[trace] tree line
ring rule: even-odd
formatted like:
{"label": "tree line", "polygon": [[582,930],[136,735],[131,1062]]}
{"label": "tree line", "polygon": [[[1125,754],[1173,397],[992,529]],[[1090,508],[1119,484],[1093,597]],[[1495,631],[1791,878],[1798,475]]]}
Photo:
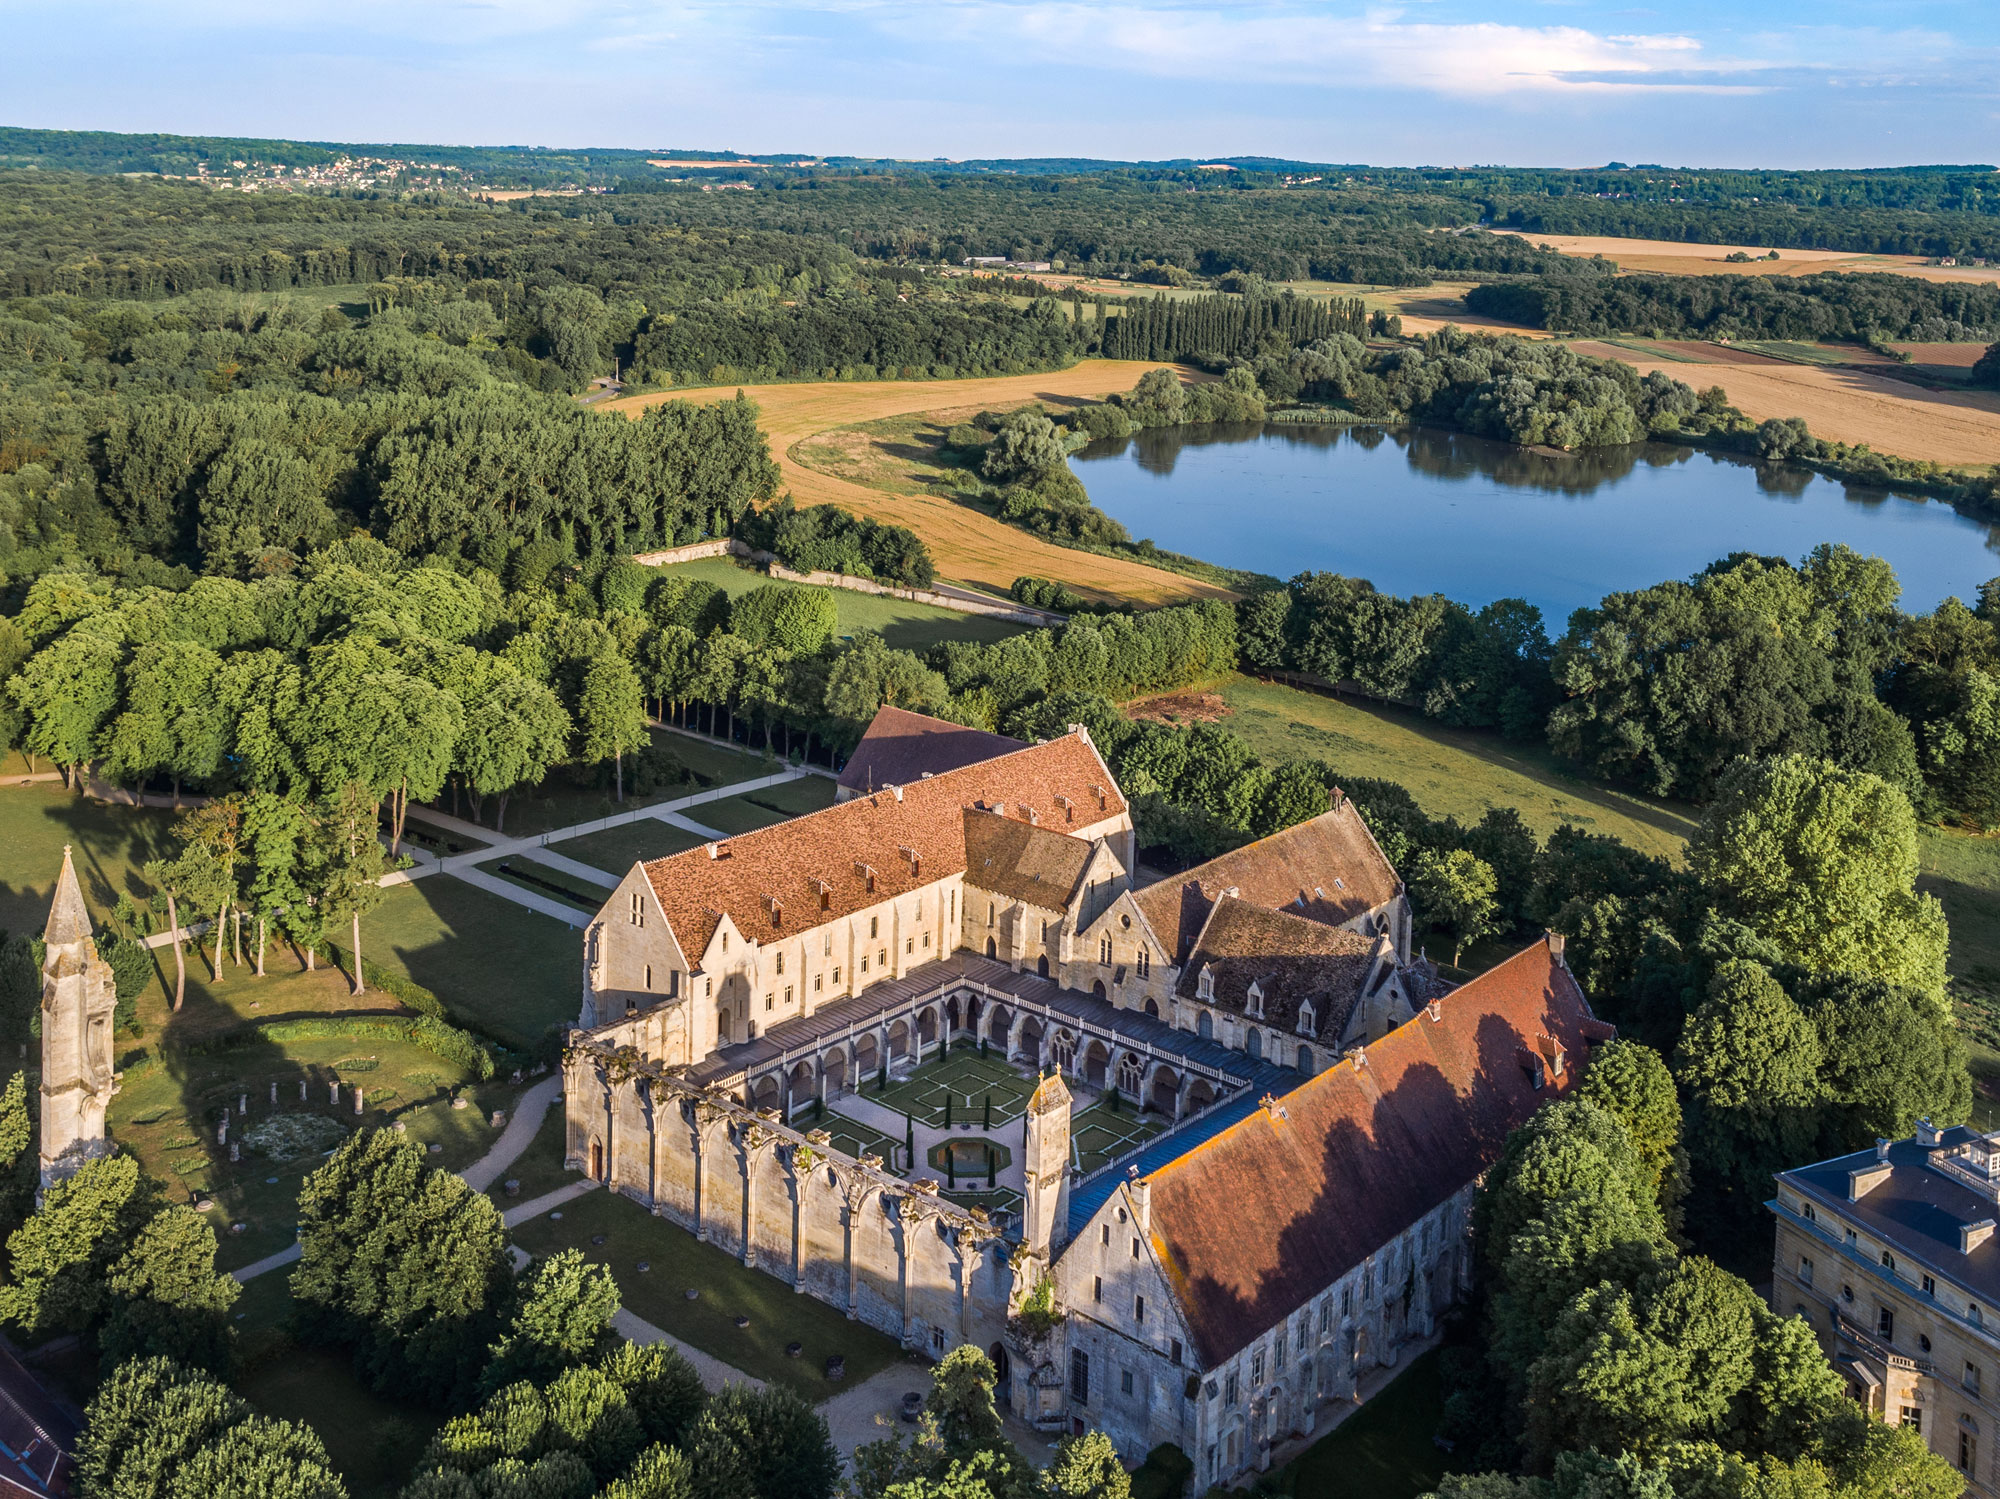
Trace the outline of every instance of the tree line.
{"label": "tree line", "polygon": [[1825,273],[1800,277],[1704,276],[1582,276],[1479,285],[1465,295],[1470,310],[1527,326],[1584,333],[1649,332],[1655,336],[1827,340],[1985,341],[2000,331],[2000,286],[1977,282],[1932,282],[1902,275]]}

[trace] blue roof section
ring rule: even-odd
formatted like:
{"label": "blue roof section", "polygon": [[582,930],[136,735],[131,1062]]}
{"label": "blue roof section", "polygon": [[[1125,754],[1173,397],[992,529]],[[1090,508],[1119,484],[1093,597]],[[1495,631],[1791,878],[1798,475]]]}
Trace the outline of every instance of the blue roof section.
{"label": "blue roof section", "polygon": [[1134,1166],[1142,1177],[1158,1170],[1252,1114],[1266,1093],[1281,1093],[1305,1080],[1301,1075],[1280,1069],[1264,1068],[1256,1081],[1264,1085],[1248,1087],[1200,1116],[1148,1141],[1138,1152],[1110,1163],[1070,1189],[1068,1232],[1071,1238],[1080,1233]]}

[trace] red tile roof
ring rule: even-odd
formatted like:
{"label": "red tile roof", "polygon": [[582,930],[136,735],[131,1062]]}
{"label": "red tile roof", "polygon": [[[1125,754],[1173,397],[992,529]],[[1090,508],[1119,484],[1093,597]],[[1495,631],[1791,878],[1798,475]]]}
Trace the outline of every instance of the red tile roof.
{"label": "red tile roof", "polygon": [[1086,872],[1093,846],[1089,841],[1029,823],[1010,807],[1004,815],[991,811],[969,811],[965,814],[966,878],[971,885],[1048,910],[1063,910]]}
{"label": "red tile roof", "polygon": [[842,789],[864,793],[952,771],[1025,748],[1023,741],[963,726],[889,705],[880,708],[837,780]]}
{"label": "red tile roof", "polygon": [[742,933],[760,941],[809,929],[966,870],[965,808],[1000,805],[1014,818],[1033,807],[1041,827],[1054,831],[1083,828],[1123,814],[1127,809],[1114,780],[1088,739],[1074,733],[902,787],[901,794],[882,790],[795,819],[644,864],[645,872],[689,962],[698,963],[726,911]]}
{"label": "red tile roof", "polygon": [[[1363,1067],[1344,1060],[1150,1175],[1151,1234],[1207,1367],[1213,1368],[1283,1319],[1477,1177],[1496,1158],[1507,1133],[1547,1100],[1573,1085],[1587,1051],[1586,1025],[1601,1031],[1572,975],[1542,941],[1437,1001],[1438,1020],[1425,1012],[1366,1049]],[[1542,1035],[1553,1036],[1571,1060],[1538,1091],[1525,1058]]]}
{"label": "red tile roof", "polygon": [[1224,889],[1235,888],[1241,899],[1270,910],[1282,909],[1336,927],[1395,898],[1401,883],[1350,800],[1343,798],[1327,812],[1136,892],[1134,898],[1173,963],[1183,963],[1215,900]]}

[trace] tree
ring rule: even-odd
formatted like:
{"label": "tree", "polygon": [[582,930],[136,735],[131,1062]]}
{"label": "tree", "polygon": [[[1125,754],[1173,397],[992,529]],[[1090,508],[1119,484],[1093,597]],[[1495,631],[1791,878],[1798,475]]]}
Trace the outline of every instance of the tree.
{"label": "tree", "polygon": [[841,1457],[830,1438],[825,1420],[790,1387],[773,1384],[757,1390],[733,1384],[711,1399],[692,1431],[687,1449],[694,1468],[696,1499],[721,1499],[733,1495],[767,1499],[830,1499],[840,1481]]}
{"label": "tree", "polygon": [[1462,848],[1445,851],[1422,849],[1411,865],[1410,883],[1416,906],[1431,926],[1448,934],[1453,946],[1453,965],[1457,965],[1465,947],[1498,930],[1496,903],[1497,880],[1490,865]]}
{"label": "tree", "polygon": [[834,640],[838,627],[838,603],[833,589],[773,583],[760,585],[731,602],[729,614],[729,631],[759,646],[768,646],[791,655],[815,652]]}
{"label": "tree", "polygon": [[213,921],[214,943],[213,977],[218,984],[223,981],[223,952],[230,911],[238,898],[238,865],[243,836],[243,800],[241,796],[221,797],[181,815],[175,829],[189,852],[200,850],[210,906],[216,913]]}
{"label": "tree", "polygon": [[0,1316],[37,1341],[60,1332],[89,1333],[99,1325],[111,1301],[110,1272],[156,1209],[160,1188],[142,1175],[135,1158],[115,1155],[97,1158],[48,1189],[39,1208],[7,1241],[11,1271],[8,1283],[0,1286]]}
{"label": "tree", "polygon": [[245,902],[257,917],[255,975],[264,976],[267,925],[276,920],[297,931],[296,917],[305,913],[307,893],[299,877],[311,828],[310,814],[300,798],[261,790],[249,796],[242,807],[242,843],[251,871]]}
{"label": "tree", "polygon": [[351,992],[358,996],[366,991],[360,924],[362,914],[381,900],[379,881],[387,866],[377,835],[377,813],[366,787],[352,782],[339,793],[321,799],[314,807],[303,881],[313,893],[316,918],[323,921],[346,914],[351,922]]}
{"label": "tree", "polygon": [[226,1494],[236,1499],[347,1499],[347,1490],[331,1463],[321,1439],[310,1427],[260,1415],[250,1415],[229,1427],[190,1455],[170,1484],[165,1499],[211,1499]]}
{"label": "tree", "polygon": [[1605,1111],[1624,1126],[1652,1183],[1654,1194],[1671,1226],[1676,1220],[1678,1203],[1686,1191],[1687,1158],[1681,1147],[1682,1114],[1671,1071],[1656,1050],[1637,1042],[1618,1038],[1595,1049],[1575,1096]]}
{"label": "tree", "polygon": [[709,1397],[698,1372],[684,1355],[667,1343],[640,1344],[620,1341],[599,1363],[607,1376],[625,1392],[651,1443],[680,1446],[706,1406]]}
{"label": "tree", "polygon": [[76,1489],[88,1499],[167,1499],[171,1482],[189,1458],[246,1416],[249,1408],[221,1383],[164,1358],[131,1359],[112,1370],[90,1402],[76,1450]]}
{"label": "tree", "polygon": [[1688,865],[1716,905],[1774,945],[1786,958],[1810,969],[1857,973],[1942,996],[1948,935],[1944,913],[1935,898],[1915,891],[1918,857],[1915,817],[1906,796],[1873,775],[1845,770],[1824,760],[1793,755],[1760,762],[1741,762],[1726,775],[1689,845]]}
{"label": "tree", "polygon": [[482,797],[497,794],[496,831],[503,831],[507,795],[517,786],[538,782],[566,750],[573,724],[552,688],[510,671],[498,674],[466,705],[463,736],[456,756],[472,791],[474,816],[479,816]]}
{"label": "tree", "polygon": [[216,1239],[212,1230],[191,1205],[175,1204],[162,1209],[140,1230],[125,1253],[111,1264],[106,1283],[112,1302],[100,1342],[107,1372],[131,1358],[166,1356],[183,1365],[226,1375],[234,1336],[227,1316],[242,1288],[232,1276],[215,1272]]}
{"label": "tree", "polygon": [[920,712],[932,712],[945,704],[950,694],[944,679],[910,652],[890,649],[877,634],[862,634],[838,657],[828,679],[826,710],[830,715],[863,725],[885,704]]}
{"label": "tree", "polygon": [[221,660],[213,651],[189,641],[169,640],[139,645],[125,671],[125,708],[110,725],[106,746],[106,769],[113,775],[140,779],[163,770],[170,778],[177,801],[183,781],[207,781],[219,768],[229,732],[220,702]]}
{"label": "tree", "polygon": [[1026,409],[1008,416],[987,448],[981,463],[981,472],[987,478],[1001,484],[1034,480],[1063,465],[1067,455],[1063,441],[1050,419],[1038,410]]}
{"label": "tree", "polygon": [[83,771],[100,751],[100,736],[118,701],[120,647],[116,638],[93,629],[75,629],[35,652],[6,685],[10,695],[29,721],[21,746],[27,753],[45,755],[62,768],[73,789],[83,790]]}
{"label": "tree", "polygon": [[604,655],[591,662],[586,671],[579,696],[577,717],[582,736],[581,752],[586,759],[599,760],[608,757],[613,760],[618,802],[623,801],[622,754],[642,742],[647,730],[640,682],[630,663],[620,656]]}
{"label": "tree", "polygon": [[1042,1491],[1051,1499],[1130,1499],[1131,1481],[1112,1442],[1102,1431],[1091,1431],[1084,1434],[1065,1436],[1058,1445],[1056,1454],[1043,1478]]}
{"label": "tree", "polygon": [[514,1306],[502,1336],[494,1345],[480,1387],[488,1394],[521,1378],[544,1384],[565,1370],[602,1358],[617,1341],[610,1327],[619,1307],[619,1293],[607,1267],[587,1265],[579,1251],[567,1249],[543,1261],[516,1285]]}
{"label": "tree", "polygon": [[1816,1027],[1764,967],[1744,960],[1730,960],[1718,966],[1701,1006],[1687,1024],[1675,1061],[1675,1073],[1690,1102],[1689,1153],[1706,1188],[1735,1201],[1738,1218],[1747,1217],[1763,1199],[1771,1174],[1807,1158],[1817,1134],[1817,1107],[1824,1095],[1820,1078],[1823,1054]]}
{"label": "tree", "polygon": [[498,1209],[456,1176],[427,1165],[420,1147],[383,1130],[355,1134],[306,1180],[299,1200],[301,1261],[290,1282],[302,1333],[315,1341],[352,1347],[361,1373],[377,1390],[403,1392],[430,1403],[443,1405],[471,1394],[493,1336],[496,1311],[510,1282]]}

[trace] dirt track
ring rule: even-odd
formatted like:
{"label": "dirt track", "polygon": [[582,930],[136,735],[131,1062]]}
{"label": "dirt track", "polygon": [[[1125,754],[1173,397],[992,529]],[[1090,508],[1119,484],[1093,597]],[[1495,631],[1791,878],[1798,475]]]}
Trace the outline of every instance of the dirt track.
{"label": "dirt track", "polygon": [[[1017,576],[1034,575],[1062,581],[1088,595],[1154,603],[1228,594],[1224,590],[1140,563],[1058,547],[944,496],[893,494],[804,468],[791,454],[795,444],[831,429],[903,414],[955,408],[1002,408],[1040,399],[1058,405],[1131,389],[1154,362],[1090,360],[1060,372],[956,381],[822,382],[749,387],[786,487],[800,506],[835,503],[856,514],[909,527],[928,544],[944,578],[1006,590]],[[606,405],[631,415],[666,400],[716,401],[733,397],[734,387],[627,397]]]}

